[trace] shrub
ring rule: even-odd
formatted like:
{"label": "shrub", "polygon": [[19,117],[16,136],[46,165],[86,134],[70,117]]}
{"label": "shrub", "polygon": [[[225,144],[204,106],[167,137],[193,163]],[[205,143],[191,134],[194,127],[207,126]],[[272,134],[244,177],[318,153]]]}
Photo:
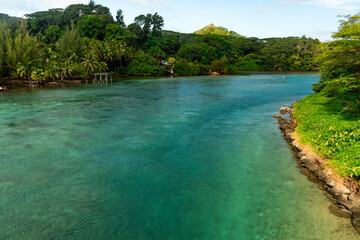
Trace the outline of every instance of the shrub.
{"label": "shrub", "polygon": [[195,65],[184,62],[179,62],[175,64],[174,68],[174,72],[181,76],[185,76],[198,75],[200,69],[196,66]]}
{"label": "shrub", "polygon": [[128,68],[128,74],[136,76],[158,76],[163,75],[163,71],[161,67],[159,65],[157,59],[141,51],[140,52],[136,54],[135,58],[130,64]]}
{"label": "shrub", "polygon": [[237,69],[241,71],[260,71],[262,70],[260,66],[260,60],[257,59],[256,55],[252,54],[249,54],[244,57],[239,58],[239,60],[236,65]]}
{"label": "shrub", "polygon": [[221,58],[223,59],[218,60],[214,60],[211,65],[212,70],[219,73],[224,74],[228,74],[228,68],[227,61],[226,57]]}
{"label": "shrub", "polygon": [[359,101],[360,97],[360,80],[356,77],[344,77],[330,81],[322,82],[322,88],[321,92],[325,94],[328,97],[333,97],[337,99],[341,102],[342,108],[341,112],[355,114],[360,114],[360,105]]}
{"label": "shrub", "polygon": [[358,115],[341,113],[342,105],[343,101],[337,98],[329,98],[320,93],[309,96],[304,99],[295,105],[295,116],[298,124],[297,131],[301,134],[303,143],[310,143],[319,154],[329,159],[329,164],[335,167],[342,176],[354,179],[360,180],[360,116]]}
{"label": "shrub", "polygon": [[116,68],[115,73],[118,74],[126,74],[128,70],[127,69],[127,68],[123,66],[119,66],[121,67]]}

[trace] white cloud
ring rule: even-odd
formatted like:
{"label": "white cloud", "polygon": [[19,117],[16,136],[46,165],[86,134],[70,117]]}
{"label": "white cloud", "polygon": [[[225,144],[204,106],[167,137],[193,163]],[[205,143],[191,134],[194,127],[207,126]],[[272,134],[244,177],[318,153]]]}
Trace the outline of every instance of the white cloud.
{"label": "white cloud", "polygon": [[313,31],[307,34],[308,35],[311,37],[316,38],[317,38],[322,41],[331,41],[332,37],[331,37],[333,33],[331,30],[327,30],[320,29]]}
{"label": "white cloud", "polygon": [[150,3],[153,4],[158,4],[163,3],[168,0],[127,0],[131,2],[140,4],[146,6],[150,5]]}
{"label": "white cloud", "polygon": [[321,6],[335,9],[352,10],[359,8],[360,2],[360,0],[312,0],[308,1],[305,1],[302,3],[312,5],[317,5]]}
{"label": "white cloud", "polygon": [[87,4],[88,4],[89,1],[87,0],[60,0],[62,1],[56,0],[38,0],[39,2],[45,5],[46,5],[50,6],[47,8],[64,8],[68,6],[69,5],[78,3]]}
{"label": "white cloud", "polygon": [[350,11],[352,10],[356,10],[360,8],[360,0],[284,0],[281,2],[285,3],[294,2],[299,4],[308,5],[312,5],[324,7],[328,8],[346,10]]}
{"label": "white cloud", "polygon": [[88,0],[60,0],[62,1],[56,0],[0,0],[0,4],[1,8],[0,12],[5,13],[10,15],[22,17],[25,13],[31,13],[36,11],[45,10],[52,8],[64,8],[71,4],[81,3],[86,4],[88,3]]}

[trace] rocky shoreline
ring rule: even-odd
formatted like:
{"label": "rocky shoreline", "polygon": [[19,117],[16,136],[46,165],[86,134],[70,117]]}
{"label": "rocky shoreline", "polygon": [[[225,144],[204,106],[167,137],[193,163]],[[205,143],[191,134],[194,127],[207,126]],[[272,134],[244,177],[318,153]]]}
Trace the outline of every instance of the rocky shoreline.
{"label": "rocky shoreline", "polygon": [[359,185],[356,181],[351,181],[335,173],[333,169],[326,165],[327,160],[314,153],[311,148],[300,143],[300,138],[296,131],[297,124],[296,119],[292,118],[293,108],[285,107],[280,108],[280,115],[274,115],[274,118],[278,119],[279,127],[283,134],[299,164],[304,174],[308,176],[309,180],[317,182],[322,190],[326,191],[326,195],[333,204],[329,207],[331,212],[337,216],[342,217],[351,218],[352,224],[359,233],[360,235],[360,200]]}
{"label": "rocky shoreline", "polygon": [[56,86],[56,87],[64,85],[85,84],[90,82],[89,80],[83,79],[65,80],[61,81],[43,82],[39,83],[31,81],[20,80],[14,79],[10,79],[12,80],[1,80],[0,82],[0,86],[4,86],[8,89],[21,88],[25,88],[44,87],[51,87]]}
{"label": "rocky shoreline", "polygon": [[[9,90],[20,88],[30,88],[53,87],[59,87],[76,85],[83,84],[89,84],[106,83],[106,81],[95,81],[94,79],[88,78],[84,78],[77,76],[75,76],[71,79],[67,79],[55,81],[44,81],[39,83],[32,81],[27,80],[15,79],[0,78],[0,86],[7,88]],[[121,80],[144,79],[151,79],[156,77],[146,77],[136,76],[122,75],[112,74],[114,81]]]}

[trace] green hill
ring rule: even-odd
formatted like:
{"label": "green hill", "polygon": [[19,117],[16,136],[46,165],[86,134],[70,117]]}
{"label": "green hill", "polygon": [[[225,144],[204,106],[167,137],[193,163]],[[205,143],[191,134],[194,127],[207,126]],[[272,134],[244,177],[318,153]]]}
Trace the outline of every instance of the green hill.
{"label": "green hill", "polygon": [[12,29],[14,29],[18,27],[22,19],[17,17],[12,17],[6,14],[0,13],[0,23],[3,22],[4,22]]}
{"label": "green hill", "polygon": [[211,24],[193,33],[200,35],[214,34],[218,35],[227,36],[242,37],[244,37],[233,31],[227,31],[229,30],[225,28],[220,26],[218,27],[214,26],[214,24]]}

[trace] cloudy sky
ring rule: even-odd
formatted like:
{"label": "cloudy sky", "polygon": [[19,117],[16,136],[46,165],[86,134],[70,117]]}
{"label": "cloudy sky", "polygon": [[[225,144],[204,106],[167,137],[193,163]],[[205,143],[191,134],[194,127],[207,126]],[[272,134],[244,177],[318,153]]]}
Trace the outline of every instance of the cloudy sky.
{"label": "cloudy sky", "polygon": [[[128,24],[132,23],[134,18],[140,14],[157,12],[164,17],[165,23],[165,29],[189,33],[197,30],[211,23],[217,26],[222,26],[239,33],[248,37],[257,37],[261,38],[268,37],[300,36],[304,35],[320,39],[324,41],[331,39],[331,33],[337,30],[338,24],[338,15],[354,14],[360,12],[360,0],[241,0],[167,0],[97,0],[96,3],[108,6],[114,15],[118,9],[122,9],[125,16],[125,22]],[[24,14],[51,8],[63,8],[70,4],[77,3],[87,3],[89,0],[0,0],[0,12],[15,16],[23,16]]]}

